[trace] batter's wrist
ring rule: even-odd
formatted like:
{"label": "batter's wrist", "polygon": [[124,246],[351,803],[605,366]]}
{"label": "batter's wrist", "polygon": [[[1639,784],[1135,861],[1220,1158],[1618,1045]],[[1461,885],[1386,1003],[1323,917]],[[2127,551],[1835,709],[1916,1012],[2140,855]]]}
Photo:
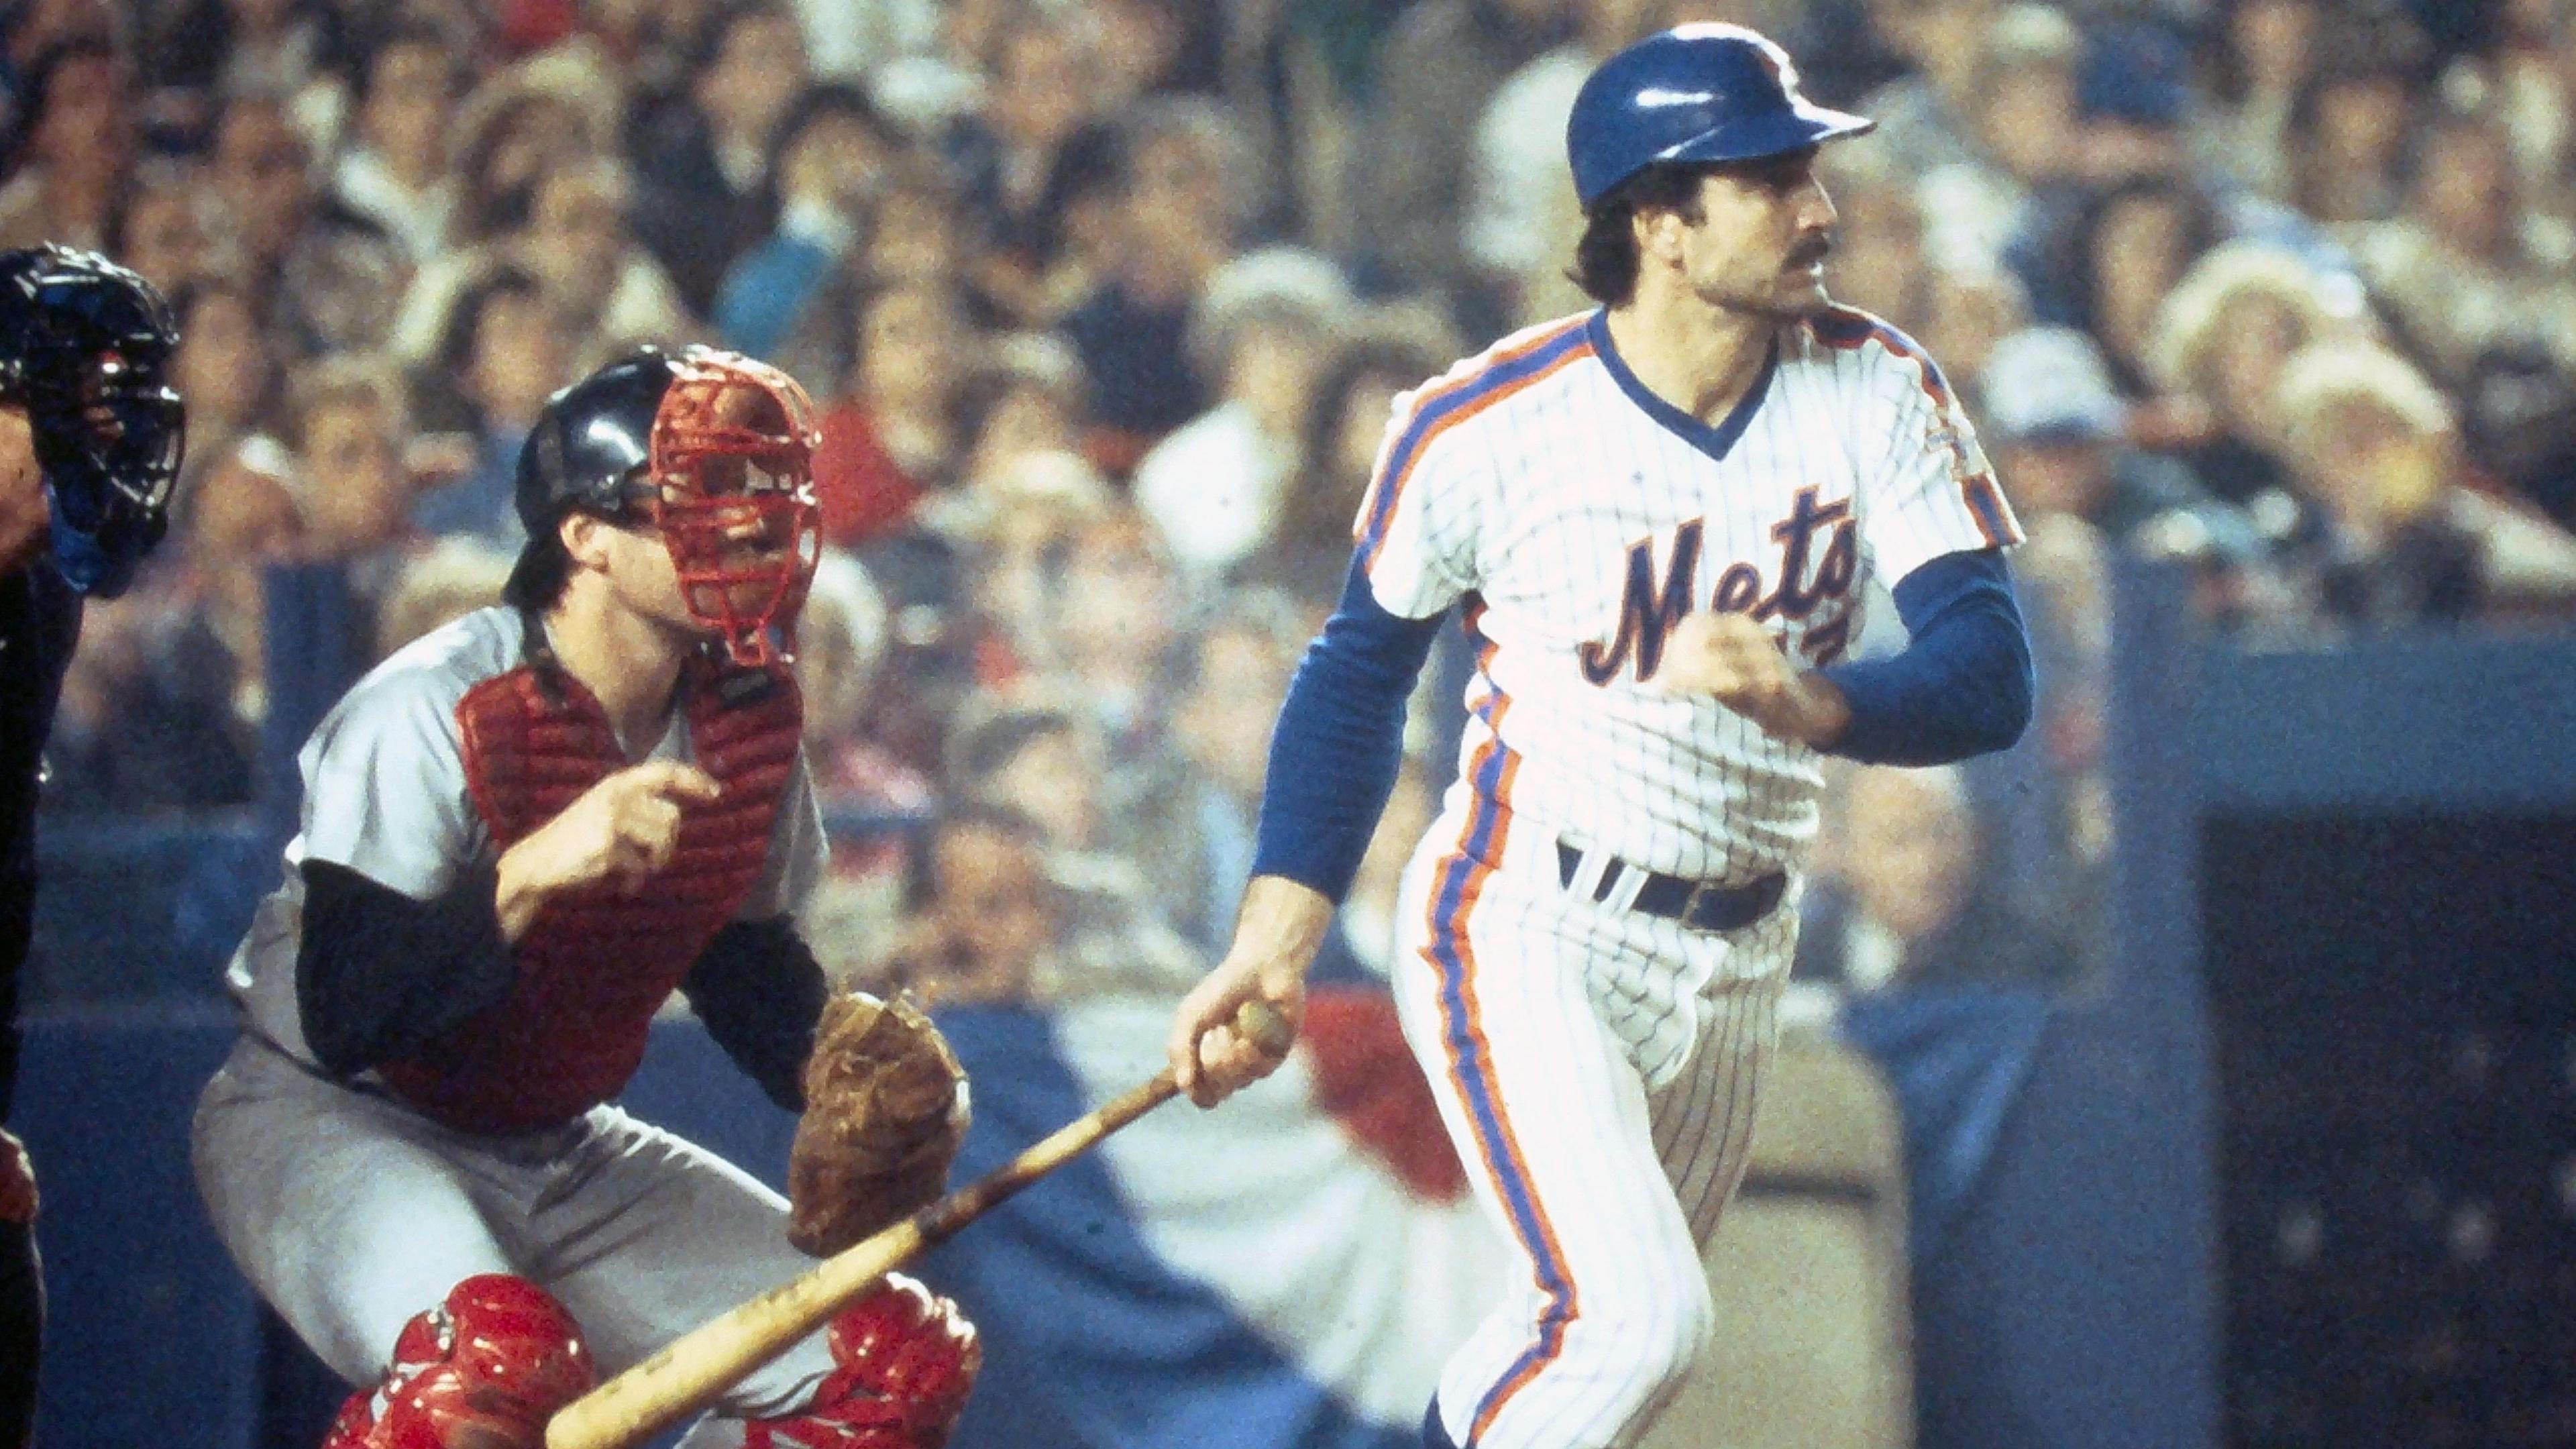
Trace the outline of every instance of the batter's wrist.
{"label": "batter's wrist", "polygon": [[1254,946],[1265,970],[1287,969],[1302,977],[1329,932],[1338,911],[1330,898],[1304,884],[1284,876],[1255,876],[1248,885],[1236,925],[1236,947]]}
{"label": "batter's wrist", "polygon": [[1798,681],[1801,704],[1801,740],[1812,748],[1822,750],[1832,748],[1849,728],[1852,716],[1847,697],[1833,681],[1819,672],[1801,672]]}

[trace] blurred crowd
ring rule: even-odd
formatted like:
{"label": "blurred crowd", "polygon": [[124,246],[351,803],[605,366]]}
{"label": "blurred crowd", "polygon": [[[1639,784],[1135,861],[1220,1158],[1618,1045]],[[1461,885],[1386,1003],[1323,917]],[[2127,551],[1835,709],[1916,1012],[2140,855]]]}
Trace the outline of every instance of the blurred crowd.
{"label": "blurred crowd", "polygon": [[[252,799],[265,691],[263,569],[279,563],[344,567],[371,658],[494,596],[519,539],[509,499],[518,444],[548,394],[637,342],[714,342],[780,363],[824,406],[817,481],[831,547],[801,634],[814,760],[840,818],[935,823],[849,842],[830,899],[849,971],[975,997],[1193,977],[1222,945],[1250,858],[1268,728],[1299,652],[1341,588],[1351,519],[1396,394],[1509,328],[1582,305],[1563,273],[1579,224],[1560,139],[1576,87],[1598,59],[1656,27],[1708,18],[1754,23],[1790,46],[1812,96],[1878,117],[1878,134],[1827,153],[1842,225],[1831,288],[1921,338],[1964,394],[2031,540],[2014,562],[2042,661],[2042,718],[2020,750],[1964,770],[1838,777],[1806,970],[1859,985],[1953,973],[2063,977],[2087,949],[2110,831],[2099,782],[2110,560],[2121,550],[2185,564],[2208,622],[2256,644],[2305,644],[2393,624],[2557,618],[2576,594],[2576,0],[2068,0],[754,0],[21,0],[0,9],[0,246],[55,239],[108,250],[175,299],[192,436],[171,539],[134,595],[94,609],[56,730],[51,807],[65,813],[211,808]],[[1395,859],[1452,766],[1425,747],[1351,907],[1335,970],[1382,957]],[[1914,877],[1898,852],[1848,844],[1929,839]],[[2033,956],[1960,941],[2066,942]]]}

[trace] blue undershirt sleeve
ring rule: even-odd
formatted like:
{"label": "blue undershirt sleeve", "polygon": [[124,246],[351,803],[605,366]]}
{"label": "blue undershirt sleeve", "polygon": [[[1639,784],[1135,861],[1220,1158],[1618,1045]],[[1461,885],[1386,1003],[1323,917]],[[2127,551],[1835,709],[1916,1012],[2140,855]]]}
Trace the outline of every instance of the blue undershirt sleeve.
{"label": "blue undershirt sleeve", "polygon": [[1338,902],[1347,894],[1400,769],[1407,702],[1446,612],[1418,620],[1399,617],[1378,604],[1363,567],[1355,560],[1339,607],[1307,652],[1292,681],[1272,739],[1253,873],[1293,879]]}
{"label": "blue undershirt sleeve", "polygon": [[1918,766],[1947,763],[2007,748],[2018,740],[2032,717],[2035,687],[2030,646],[2002,552],[1991,549],[1939,555],[1897,581],[1892,593],[1911,642],[1895,656],[1833,665],[1821,672],[1841,689],[1851,709],[1850,725],[1827,752],[1869,763]]}

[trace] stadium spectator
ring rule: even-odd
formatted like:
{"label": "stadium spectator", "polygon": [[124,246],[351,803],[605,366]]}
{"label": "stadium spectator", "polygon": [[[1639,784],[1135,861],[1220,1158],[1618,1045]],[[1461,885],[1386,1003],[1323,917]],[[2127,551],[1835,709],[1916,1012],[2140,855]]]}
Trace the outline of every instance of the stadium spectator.
{"label": "stadium spectator", "polygon": [[405,390],[398,370],[380,358],[350,352],[308,363],[296,371],[288,384],[288,435],[305,524],[301,553],[306,557],[339,559],[350,563],[361,598],[373,600],[388,592],[402,564],[401,553],[416,540],[410,517],[415,486],[403,455],[410,431]]}
{"label": "stadium spectator", "polygon": [[118,229],[116,254],[170,298],[215,275],[234,269],[226,247],[219,243],[220,221],[214,199],[197,168],[186,163],[158,159],[139,166]]}
{"label": "stadium spectator", "polygon": [[851,289],[849,262],[859,249],[876,191],[899,142],[862,92],[853,86],[830,84],[810,89],[780,122],[772,143],[771,177],[778,226],[731,265],[719,290],[713,321],[724,346],[766,359],[815,388],[829,387],[850,365],[845,336]]}
{"label": "stadium spectator", "polygon": [[252,93],[229,101],[217,122],[212,151],[212,182],[227,206],[229,224],[242,245],[244,275],[266,304],[268,325],[284,351],[295,356],[373,347],[385,337],[409,273],[399,250],[380,228],[335,203],[316,186],[311,150],[280,98]]}
{"label": "stadium spectator", "polygon": [[1839,832],[1868,846],[1839,853],[1840,871],[1809,894],[1793,976],[1852,990],[1990,985],[2035,987],[2061,985],[2074,974],[2079,956],[2057,931],[1982,887],[1979,830],[1964,781],[1955,767],[1914,770],[1864,766],[1850,771],[1840,794]]}
{"label": "stadium spectator", "polygon": [[617,154],[622,97],[592,50],[569,46],[512,65],[477,86],[459,109],[456,123],[459,194],[449,233],[452,242],[469,246],[494,241],[529,224],[539,181],[560,165]]}
{"label": "stadium spectator", "polygon": [[1429,287],[1453,298],[1469,280],[1457,242],[1463,216],[1470,144],[1479,118],[1506,78],[1564,39],[1569,0],[1420,0],[1402,11],[1376,56],[1374,78],[1357,122],[1366,136],[1349,172],[1355,247],[1375,279],[1392,290]]}
{"label": "stadium spectator", "polygon": [[2212,27],[2206,73],[2211,83],[2192,122],[2194,156],[2206,174],[2223,177],[2276,205],[2292,201],[2291,117],[2315,61],[2315,43],[2325,20],[2320,0],[2232,0]]}
{"label": "stadium spectator", "polygon": [[633,221],[638,237],[670,273],[685,303],[698,315],[710,314],[724,270],[776,223],[769,173],[772,134],[807,83],[805,52],[796,16],[783,5],[763,1],[719,11],[693,61],[684,93],[661,102],[642,115],[630,143],[641,191]]}
{"label": "stadium spectator", "polygon": [[884,984],[946,1007],[1021,1003],[1029,999],[1059,946],[1063,929],[1061,893],[1046,871],[1044,832],[1035,822],[998,807],[970,805],[948,811],[934,826],[911,892],[910,911],[884,969]]}
{"label": "stadium spectator", "polygon": [[1251,875],[1256,825],[1269,755],[1269,733],[1308,635],[1308,621],[1285,596],[1253,590],[1233,597],[1205,623],[1189,650],[1189,666],[1179,694],[1168,754],[1154,763],[1115,816],[1115,849],[1144,867],[1151,895],[1183,938],[1212,958],[1231,940],[1238,906]]}
{"label": "stadium spectator", "polygon": [[1997,344],[1982,376],[1987,427],[1982,436],[2015,507],[2024,517],[2062,515],[2080,518],[2114,540],[2149,553],[2168,553],[2188,539],[2244,567],[2259,563],[2261,543],[2241,513],[2208,494],[2180,461],[2126,445],[2126,411],[2100,350],[2082,333],[2066,328],[2035,328],[2016,333]]}
{"label": "stadium spectator", "polygon": [[1867,10],[1873,31],[1905,66],[1905,73],[1863,98],[1857,109],[1878,121],[1875,144],[1883,148],[1894,173],[1919,178],[1947,166],[1976,163],[1983,150],[1973,130],[1998,3],[1994,0],[1871,0]]}
{"label": "stadium spectator", "polygon": [[256,302],[243,287],[212,279],[182,290],[171,297],[182,340],[173,362],[174,381],[188,402],[189,442],[176,494],[185,498],[209,469],[224,461],[239,442],[276,426],[283,374],[271,340],[263,330]]}
{"label": "stadium spectator", "polygon": [[2187,131],[2193,97],[2189,54],[2177,36],[2164,24],[2146,19],[2097,23],[2087,35],[2076,88],[2078,172],[2097,186],[2117,186],[2142,178],[2182,179],[2196,177]]}
{"label": "stadium spectator", "polygon": [[1165,545],[1184,566],[1201,575],[1215,576],[1266,547],[1275,537],[1286,492],[1310,465],[1303,452],[1316,385],[1346,331],[1353,302],[1338,272],[1321,257],[1294,249],[1270,248],[1243,255],[1210,277],[1190,319],[1188,343],[1197,372],[1218,381],[1218,403],[1159,443],[1136,467],[1135,492],[1139,504],[1163,532]]}
{"label": "stadium spectator", "polygon": [[632,199],[631,178],[623,163],[607,155],[571,151],[534,183],[525,222],[482,246],[447,250],[422,267],[405,297],[389,345],[394,354],[417,366],[435,353],[461,296],[478,280],[508,267],[524,273],[538,284],[566,337],[579,340],[580,362],[602,360],[641,342],[672,344],[696,337],[700,330],[679,299],[675,286],[652,255],[635,241],[624,219]]}
{"label": "stadium spectator", "polygon": [[1173,705],[1173,665],[1192,620],[1189,594],[1160,535],[1136,509],[1122,502],[1072,531],[1053,576],[1053,648],[1058,689],[1086,715],[1114,761],[1125,765],[1162,748]]}
{"label": "stadium spectator", "polygon": [[1010,13],[990,39],[992,85],[980,114],[963,119],[943,138],[942,151],[957,182],[975,244],[985,255],[977,277],[981,288],[1018,321],[1038,321],[1037,288],[1058,244],[1057,219],[1046,212],[1047,187],[1061,150],[1099,110],[1098,57],[1081,16],[1031,7]]}
{"label": "stadium spectator", "polygon": [[2511,136],[2516,165],[2526,186],[2547,190],[2560,186],[2576,135],[2576,12],[2555,0],[2511,0],[2497,7],[2492,59],[2476,71],[2479,81],[2493,86],[2496,110]]}
{"label": "stadium spectator", "polygon": [[2066,237],[2064,266],[2050,279],[2054,296],[2034,308],[2044,319],[2061,321],[2091,335],[2100,345],[2123,395],[2141,397],[2153,389],[2145,356],[2159,309],[2187,270],[2220,239],[2224,224],[2206,194],[2189,179],[2149,174],[2129,178],[2089,196]]}
{"label": "stadium spectator", "polygon": [[1241,142],[1222,111],[1199,99],[1160,99],[1141,104],[1131,115],[1121,149],[1121,204],[1116,227],[1116,267],[1063,321],[1062,330],[1075,346],[1093,386],[1091,416],[1116,436],[1128,462],[1150,442],[1187,421],[1206,406],[1206,384],[1189,366],[1186,339],[1191,308],[1213,275],[1233,253],[1239,202],[1228,174]]}
{"label": "stadium spectator", "polygon": [[420,497],[413,514],[416,525],[432,534],[473,534],[512,549],[523,535],[513,499],[518,457],[527,432],[548,397],[572,378],[570,345],[538,281],[521,270],[503,267],[473,286],[454,308],[438,353],[439,365],[431,400],[470,435],[474,461],[460,478]]}
{"label": "stadium spectator", "polygon": [[2289,122],[2290,198],[2299,211],[2316,222],[2332,225],[2380,220],[2396,212],[2400,191],[2400,168],[2427,69],[2422,37],[2407,20],[2394,14],[2374,13],[2324,28],[2312,69],[2293,106]]}
{"label": "stadium spectator", "polygon": [[1076,712],[1044,702],[1007,703],[1004,696],[987,696],[982,714],[959,727],[944,773],[951,798],[987,808],[1006,810],[1038,826],[1042,843],[1053,852],[1086,852],[1103,848],[1108,823],[1106,751],[1098,736]]}
{"label": "stadium spectator", "polygon": [[[974,339],[950,290],[937,284],[891,284],[859,298],[849,353],[856,359],[820,420],[823,439],[814,459],[815,484],[823,510],[826,539],[853,546],[902,526],[919,500],[950,482],[960,453],[959,420],[961,387],[975,356]],[[1069,428],[1058,441],[1070,442]]]}
{"label": "stadium spectator", "polygon": [[2214,492],[2241,505],[2279,494],[2288,480],[2280,456],[2284,441],[2272,395],[2286,359],[2308,344],[2362,328],[2359,289],[2322,273],[2302,257],[2269,245],[2240,241],[2223,245],[2204,256],[2164,299],[2146,357],[2164,402],[2147,419],[2141,440],[2177,451]]}
{"label": "stadium spectator", "polygon": [[49,241],[93,249],[106,248],[126,199],[135,144],[133,99],[126,65],[115,48],[103,39],[75,36],[37,59],[23,86],[23,103],[28,113],[22,158],[0,193],[0,248],[30,247]]}
{"label": "stadium spectator", "polygon": [[451,127],[460,92],[461,60],[438,28],[418,21],[400,25],[380,41],[358,72],[356,143],[341,154],[332,181],[339,203],[372,221],[403,249],[410,264],[416,267],[434,257],[449,240],[458,191],[450,163]]}
{"label": "stadium spectator", "polygon": [[2564,363],[2576,364],[2576,284],[2568,279],[2576,241],[2566,221],[2524,204],[2506,129],[2492,116],[2436,112],[2414,138],[2415,157],[2403,211],[2393,218],[2354,229],[2351,250],[2370,292],[2410,351],[2448,388],[2463,386],[2482,354],[2515,340],[2537,341]]}
{"label": "stadium spectator", "polygon": [[[1997,266],[2017,235],[2032,234],[2024,249],[2042,249],[2077,188],[2083,160],[2077,109],[2077,84],[2083,44],[2081,33],[2063,13],[2044,4],[2020,3],[1995,12],[1979,59],[1965,117],[1971,149],[1968,156],[1919,172],[1928,248],[1939,265],[1973,268]],[[2035,201],[2060,192],[2056,208],[2040,210]]]}
{"label": "stadium spectator", "polygon": [[[844,804],[856,799],[879,805],[884,774],[879,754],[865,736],[866,702],[885,654],[889,625],[885,602],[861,565],[845,552],[834,549],[822,553],[804,611],[799,616],[796,673],[805,698],[806,746],[818,789],[827,801]],[[918,780],[911,781],[909,806],[927,803]]]}
{"label": "stadium spectator", "polygon": [[2517,614],[2564,617],[2576,602],[2576,540],[2535,512],[2475,490],[2465,472],[2451,406],[2422,374],[2384,347],[2332,342],[2309,347],[2286,362],[2277,388],[2289,456],[2303,490],[2322,507],[2329,524],[2309,555],[2319,606],[2328,617],[2353,624],[2372,625]]}

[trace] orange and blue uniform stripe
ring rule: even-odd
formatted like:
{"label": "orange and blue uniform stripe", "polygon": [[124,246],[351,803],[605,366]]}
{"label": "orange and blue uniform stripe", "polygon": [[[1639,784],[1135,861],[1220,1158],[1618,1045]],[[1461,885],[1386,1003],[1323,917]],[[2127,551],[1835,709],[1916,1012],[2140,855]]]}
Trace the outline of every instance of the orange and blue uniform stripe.
{"label": "orange and blue uniform stripe", "polygon": [[[1948,416],[1956,400],[1942,370],[1923,347],[1900,329],[1869,313],[1846,307],[1832,307],[1817,315],[1810,324],[1817,339],[1830,349],[1849,351],[1875,339],[1892,354],[1913,365],[1937,416]],[[2003,501],[1992,471],[1960,468],[1958,480],[1963,499],[1987,547],[2004,548],[2022,542],[2022,536]]]}
{"label": "orange and blue uniform stripe", "polygon": [[[1533,1265],[1535,1281],[1544,1299],[1532,1341],[1476,1404],[1464,1442],[1474,1443],[1513,1396],[1561,1355],[1566,1333],[1580,1311],[1577,1286],[1499,1092],[1491,1046],[1484,1032],[1475,984],[1476,962],[1466,923],[1505,846],[1510,826],[1509,797],[1521,758],[1503,742],[1499,730],[1510,703],[1485,672],[1475,711],[1487,734],[1468,766],[1473,798],[1459,848],[1443,861],[1431,897],[1431,937],[1426,952],[1439,974],[1442,1038],[1451,1078],[1465,1105],[1481,1163],[1501,1201],[1515,1238]],[[1463,622],[1484,669],[1494,651],[1476,627],[1482,606],[1471,601]]]}
{"label": "orange and blue uniform stripe", "polygon": [[1541,331],[1536,336],[1500,348],[1478,368],[1439,387],[1427,388],[1417,399],[1410,417],[1384,452],[1356,533],[1362,567],[1372,567],[1414,468],[1433,441],[1452,428],[1593,353],[1584,318],[1574,318]]}

